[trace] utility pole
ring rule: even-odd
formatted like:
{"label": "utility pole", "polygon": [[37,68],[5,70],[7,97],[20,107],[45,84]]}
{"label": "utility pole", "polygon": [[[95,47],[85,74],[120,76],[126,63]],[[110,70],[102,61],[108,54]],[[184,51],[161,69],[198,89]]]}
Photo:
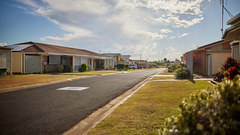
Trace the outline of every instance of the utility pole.
{"label": "utility pole", "polygon": [[221,29],[222,35],[223,37],[223,26],[224,14],[224,0],[221,0],[222,8],[222,25]]}

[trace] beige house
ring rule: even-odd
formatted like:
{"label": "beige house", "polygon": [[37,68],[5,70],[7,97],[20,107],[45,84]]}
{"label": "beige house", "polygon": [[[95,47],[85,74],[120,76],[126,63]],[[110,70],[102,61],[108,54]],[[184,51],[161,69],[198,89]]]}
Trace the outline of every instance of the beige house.
{"label": "beige house", "polygon": [[120,54],[122,53],[103,53],[102,55],[109,57],[110,57],[114,60],[113,61],[115,67],[117,64],[125,64],[124,61],[124,59],[122,55]]}
{"label": "beige house", "polygon": [[9,48],[5,46],[0,46],[0,76],[6,73],[8,69],[10,70],[10,74],[12,74],[12,52],[11,53],[12,48]]}
{"label": "beige house", "polygon": [[232,41],[219,40],[221,41],[214,42],[200,47],[195,50],[190,51],[184,54],[183,59],[184,62],[185,60],[185,63],[190,72],[194,74],[199,74],[205,76],[211,76],[216,73],[220,71],[221,71],[221,67],[224,62],[227,58],[229,56],[231,56],[231,49],[230,42]]}
{"label": "beige house", "polygon": [[230,19],[227,23],[228,25],[232,25],[227,29],[226,29],[222,38],[226,40],[233,40],[233,42],[231,42],[231,46],[232,48],[231,53],[232,51],[232,57],[236,58],[240,63],[240,46],[239,48],[240,44],[240,13],[237,14],[237,15]]}
{"label": "beige house", "polygon": [[90,70],[102,70],[108,68],[109,66],[113,66],[113,59],[97,53],[81,49],[60,46],[41,43],[31,42],[27,42],[18,44],[8,46],[12,48],[13,48],[12,53],[12,67],[13,73],[35,73],[54,72],[58,71],[58,65],[63,65],[72,69],[72,71],[78,71],[79,67],[84,63],[87,64],[87,65]]}

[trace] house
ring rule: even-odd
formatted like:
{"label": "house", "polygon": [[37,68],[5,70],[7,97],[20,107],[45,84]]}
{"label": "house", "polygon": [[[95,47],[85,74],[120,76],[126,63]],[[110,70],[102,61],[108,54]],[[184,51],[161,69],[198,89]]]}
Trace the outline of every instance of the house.
{"label": "house", "polygon": [[137,68],[147,68],[147,60],[134,60],[130,59],[130,62],[128,63],[137,65]]}
{"label": "house", "polygon": [[11,64],[12,58],[12,48],[6,47],[6,45],[2,45],[1,43],[0,50],[0,75],[7,74],[5,73],[10,72],[11,75],[12,73],[12,62]]}
{"label": "house", "polygon": [[205,76],[210,76],[220,71],[222,65],[229,55],[230,57],[231,55],[231,49],[230,42],[232,41],[219,40],[221,41],[214,42],[200,47],[195,50],[192,51],[193,55],[192,53],[193,60],[192,58],[193,64],[193,73],[195,74],[199,74]]}
{"label": "house", "polygon": [[129,58],[132,56],[130,55],[122,55],[124,62],[124,64],[129,65]]}
{"label": "house", "polygon": [[122,55],[120,54],[122,53],[103,53],[102,55],[109,57],[113,59],[114,66],[116,66],[118,64],[124,64],[124,59]]}
{"label": "house", "polygon": [[82,63],[88,64],[87,65],[90,70],[100,70],[108,68],[109,66],[113,66],[113,59],[97,53],[81,49],[60,46],[41,43],[33,42],[24,42],[26,43],[21,43],[13,45],[8,46],[12,48],[13,48],[12,53],[12,59],[13,69],[12,69],[14,73],[37,73],[54,72],[58,71],[58,67],[59,65],[63,65],[70,68],[74,71],[78,71],[78,70]]}
{"label": "house", "polygon": [[232,48],[231,51],[232,57],[237,59],[240,63],[240,46],[239,48],[240,44],[240,13],[239,13],[236,15],[227,22],[228,25],[232,25],[227,29],[226,29],[222,38],[226,40],[232,40],[234,41],[230,43]]}

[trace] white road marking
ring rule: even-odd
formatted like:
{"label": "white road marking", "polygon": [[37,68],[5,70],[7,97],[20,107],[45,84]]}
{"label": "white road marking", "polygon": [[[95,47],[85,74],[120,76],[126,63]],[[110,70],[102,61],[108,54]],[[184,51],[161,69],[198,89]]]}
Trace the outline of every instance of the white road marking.
{"label": "white road marking", "polygon": [[62,87],[64,88],[59,88],[56,90],[70,90],[79,91],[84,90],[90,88],[88,87]]}

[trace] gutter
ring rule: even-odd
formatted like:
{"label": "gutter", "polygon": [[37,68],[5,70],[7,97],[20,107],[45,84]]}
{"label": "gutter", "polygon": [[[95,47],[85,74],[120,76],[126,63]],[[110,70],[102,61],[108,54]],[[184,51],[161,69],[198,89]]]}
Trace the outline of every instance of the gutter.
{"label": "gutter", "polygon": [[85,57],[99,59],[112,59],[108,57],[95,56],[83,55],[71,54],[57,53],[53,53],[39,52],[24,52],[24,54],[38,54],[42,55],[40,54],[45,55],[59,55],[70,56],[74,56]]}

